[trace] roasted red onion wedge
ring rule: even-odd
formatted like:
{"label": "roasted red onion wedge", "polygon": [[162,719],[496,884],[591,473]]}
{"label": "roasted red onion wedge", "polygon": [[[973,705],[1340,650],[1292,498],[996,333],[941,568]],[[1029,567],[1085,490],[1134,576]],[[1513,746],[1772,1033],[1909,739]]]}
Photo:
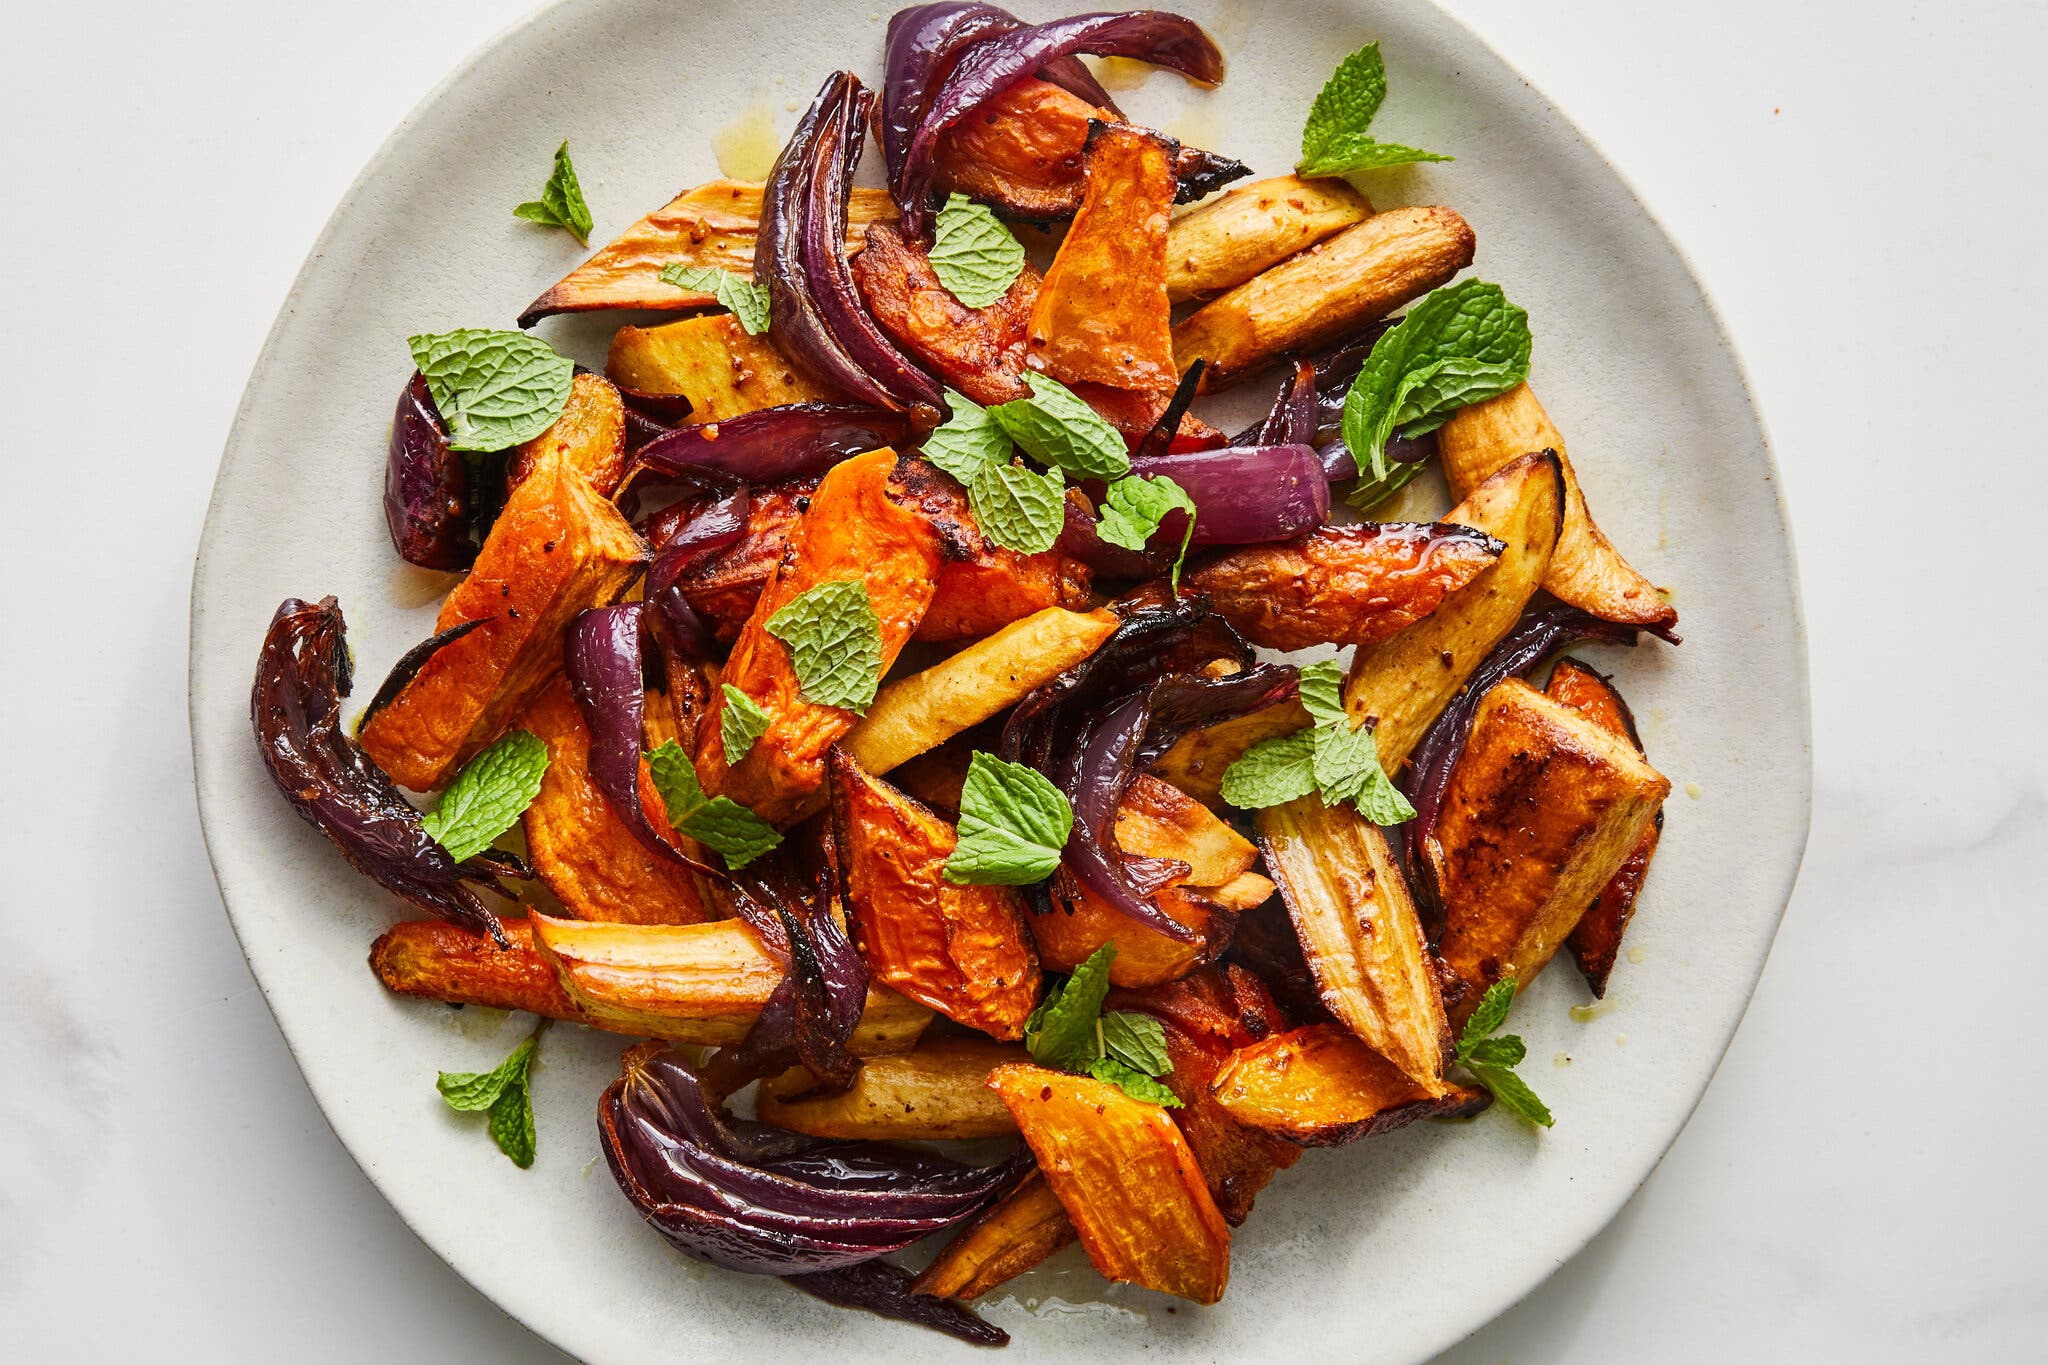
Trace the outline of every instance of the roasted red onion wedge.
{"label": "roasted red onion wedge", "polygon": [[848,455],[901,443],[909,433],[909,423],[901,413],[862,404],[807,403],[760,409],[711,422],[682,426],[658,436],[633,454],[626,467],[625,484],[644,476],[702,482],[706,471],[760,484],[819,474]]}
{"label": "roasted red onion wedge", "polygon": [[1196,504],[1193,545],[1243,545],[1290,539],[1319,527],[1327,520],[1330,506],[1329,482],[1320,456],[1309,445],[1236,446],[1133,458],[1132,474],[1172,477]]}
{"label": "roasted red onion wedge", "polygon": [[927,1327],[975,1345],[1004,1347],[1010,1340],[1008,1333],[980,1318],[970,1307],[956,1300],[913,1291],[915,1277],[889,1262],[874,1260],[836,1269],[783,1277],[790,1284],[828,1302]]}
{"label": "roasted red onion wedge", "polygon": [[272,780],[300,815],[326,835],[353,865],[412,906],[508,943],[497,917],[466,883],[473,882],[505,895],[499,875],[528,875],[511,855],[484,855],[459,864],[425,831],[418,811],[400,795],[394,783],[351,739],[340,722],[340,701],[352,690],[343,614],[331,595],[314,604],[290,597],[280,605],[265,636],[251,697],[251,720],[258,748]]}
{"label": "roasted red onion wedge", "polygon": [[467,461],[460,452],[454,452],[424,377],[416,370],[399,397],[389,440],[384,496],[385,516],[395,549],[406,562],[436,570],[462,570],[473,564],[478,548],[471,535],[474,518]]}

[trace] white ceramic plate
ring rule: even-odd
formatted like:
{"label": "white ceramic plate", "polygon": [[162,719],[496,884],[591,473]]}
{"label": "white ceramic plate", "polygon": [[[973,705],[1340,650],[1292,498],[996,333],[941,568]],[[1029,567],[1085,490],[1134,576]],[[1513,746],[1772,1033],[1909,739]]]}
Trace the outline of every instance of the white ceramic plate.
{"label": "white ceramic plate", "polygon": [[[1587,996],[1568,965],[1541,976],[1516,1010],[1534,1084],[1559,1117],[1544,1135],[1497,1114],[1468,1125],[1427,1124],[1306,1159],[1274,1184],[1236,1237],[1228,1298],[1206,1311],[1048,1268],[985,1307],[1015,1338],[1011,1358],[1293,1359],[1410,1361],[1445,1347],[1511,1304],[1589,1241],[1651,1170],[1693,1110],[1744,1011],[1794,879],[1809,822],[1808,688],[1792,559],[1773,465],[1735,356],[1685,262],[1617,174],[1525,80],[1461,27],[1425,3],[1188,3],[1228,51],[1230,80],[1207,95],[1162,72],[1122,97],[1134,116],[1277,173],[1291,165],[1307,101],[1344,51],[1379,38],[1393,77],[1385,136],[1458,154],[1454,164],[1381,174],[1370,186],[1382,204],[1446,202],[1467,215],[1479,237],[1478,270],[1529,310],[1537,339],[1533,381],[1566,436],[1600,522],[1649,575],[1675,589],[1685,647],[1590,651],[1633,699],[1652,760],[1675,781],[1664,838],[1604,1014],[1582,1023],[1567,1013]],[[771,115],[779,138],[830,68],[878,75],[882,0],[826,12],[812,0],[581,0],[556,6],[491,44],[407,119],[347,194],[301,273],[255,370],[222,462],[193,585],[191,712],[202,821],[224,899],[256,978],[336,1133],[408,1223],[462,1274],[538,1333],[592,1362],[966,1356],[937,1335],[822,1306],[783,1285],[690,1263],[639,1222],[597,1162],[594,1100],[616,1069],[619,1040],[566,1027],[550,1032],[537,1082],[538,1163],[521,1173],[433,1092],[435,1070],[487,1068],[525,1031],[524,1020],[390,998],[364,968],[365,949],[396,908],[287,808],[258,766],[246,705],[258,639],[281,597],[339,594],[367,680],[426,632],[446,579],[398,563],[379,507],[384,441],[412,332],[504,324],[581,256],[569,237],[512,219],[566,135],[604,238],[684,186],[715,175],[712,136],[748,112]],[[544,322],[557,346],[595,363],[616,317]]]}

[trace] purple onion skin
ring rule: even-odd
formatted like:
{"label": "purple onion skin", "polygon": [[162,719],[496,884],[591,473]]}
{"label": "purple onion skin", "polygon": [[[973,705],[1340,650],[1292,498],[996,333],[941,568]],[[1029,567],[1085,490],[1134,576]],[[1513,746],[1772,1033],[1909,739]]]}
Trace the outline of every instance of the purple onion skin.
{"label": "purple onion skin", "polygon": [[1329,484],[1320,455],[1307,445],[1230,446],[1132,459],[1132,474],[1169,476],[1186,491],[1197,507],[1192,544],[1197,546],[1244,545],[1291,539],[1324,525],[1330,510]]}
{"label": "purple onion skin", "polygon": [[1149,896],[1159,888],[1154,877],[1139,883],[1124,866],[1125,857],[1115,849],[1114,820],[1119,801],[1136,775],[1136,756],[1150,718],[1149,694],[1140,691],[1119,703],[1101,720],[1083,731],[1071,749],[1055,756],[1052,780],[1067,796],[1073,811],[1073,827],[1061,857],[1061,866],[1080,883],[1123,914],[1179,942],[1195,942],[1195,931],[1161,910]]}
{"label": "purple onion skin", "polygon": [[438,632],[413,647],[401,656],[355,722],[355,729],[359,733],[379,711],[385,708],[440,649],[462,638],[494,617],[479,617],[458,624],[445,631]]}
{"label": "purple onion skin", "polygon": [[645,703],[642,641],[645,603],[635,602],[583,611],[571,624],[565,646],[565,672],[591,735],[589,774],[610,808],[647,850],[668,861],[722,881],[724,874],[690,857],[659,835],[639,798]]}
{"label": "purple onion skin", "polygon": [[1062,58],[1084,53],[1135,58],[1173,69],[1209,85],[1222,81],[1224,56],[1200,26],[1180,16],[1157,11],[1136,11],[1127,13],[1080,15],[989,37],[967,49],[942,81],[906,145],[901,175],[892,177],[892,188],[902,216],[902,230],[907,238],[921,239],[927,232],[934,147],[939,136],[962,118],[1024,78]]}
{"label": "purple onion skin", "polygon": [[716,657],[715,634],[690,605],[678,582],[684,572],[698,557],[737,542],[746,534],[753,493],[743,486],[722,495],[698,502],[686,516],[672,526],[661,540],[646,575],[643,594],[650,613],[646,619],[661,646],[681,658],[701,661]]}
{"label": "purple onion skin", "polygon": [[1267,416],[1232,438],[1230,445],[1315,444],[1319,420],[1315,368],[1310,360],[1296,359],[1286,383],[1282,385]]}
{"label": "purple onion skin", "polygon": [[[1317,447],[1317,454],[1328,480],[1332,483],[1351,480],[1360,477],[1356,461],[1347,444],[1340,437]],[[1428,460],[1437,453],[1437,435],[1433,432],[1417,437],[1390,437],[1384,449],[1389,459],[1396,463],[1417,463]]]}
{"label": "purple onion skin", "polygon": [[[771,1075],[800,1063],[828,1087],[843,1089],[851,1084],[859,1065],[846,1049],[865,1007],[869,978],[866,965],[841,924],[830,913],[831,894],[821,879],[808,893],[788,844],[734,874],[733,885],[740,912],[787,965],[786,975],[764,1006],[756,1023],[729,1061],[727,1072],[735,1078]],[[773,916],[773,932],[758,921]]]}
{"label": "purple onion skin", "polygon": [[662,434],[637,451],[627,464],[624,483],[643,475],[702,484],[706,471],[760,484],[819,474],[849,455],[896,444],[909,436],[909,423],[901,413],[860,404],[806,403],[760,409],[716,421],[679,427]]}
{"label": "purple onion skin", "polygon": [[390,435],[384,494],[385,517],[396,551],[404,561],[425,568],[449,571],[467,569],[474,561],[478,548],[471,538],[473,517],[467,464],[462,454],[453,450],[424,378],[416,370],[400,395]]}
{"label": "purple onion skin", "polygon": [[886,171],[893,185],[905,174],[911,141],[937,90],[967,48],[986,37],[1015,31],[1023,22],[995,6],[969,3],[933,3],[898,10],[889,20],[885,41],[883,92],[876,120]]}
{"label": "purple onion skin", "polygon": [[280,605],[265,636],[251,696],[251,720],[257,746],[270,777],[298,813],[332,842],[353,866],[414,907],[509,944],[496,916],[465,882],[474,882],[506,895],[498,876],[524,871],[510,855],[483,855],[459,864],[424,830],[419,812],[402,797],[389,777],[352,741],[340,722],[340,702],[351,690],[343,614],[331,595],[314,604],[290,597]]}
{"label": "purple onion skin", "polygon": [[1464,687],[1435,719],[1414,749],[1398,783],[1418,813],[1405,828],[1405,852],[1422,912],[1433,939],[1442,934],[1443,903],[1425,850],[1436,829],[1449,779],[1467,743],[1475,714],[1486,693],[1507,677],[1526,677],[1548,656],[1585,640],[1634,646],[1640,633],[1636,627],[1606,621],[1539,592],[1515,626],[1476,667]]}
{"label": "purple onion skin", "polygon": [[913,1292],[914,1276],[890,1263],[876,1260],[837,1269],[784,1277],[790,1284],[834,1305],[862,1309],[881,1316],[927,1327],[973,1345],[997,1347],[1009,1344],[1009,1334],[982,1319],[962,1302]]}

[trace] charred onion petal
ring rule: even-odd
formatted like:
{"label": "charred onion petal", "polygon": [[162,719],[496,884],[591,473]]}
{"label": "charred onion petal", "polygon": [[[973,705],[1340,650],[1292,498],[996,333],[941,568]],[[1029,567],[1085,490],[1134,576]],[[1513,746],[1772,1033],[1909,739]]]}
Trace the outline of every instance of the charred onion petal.
{"label": "charred onion petal", "polygon": [[1218,153],[1183,145],[1175,156],[1175,172],[1177,183],[1175,203],[1189,203],[1205,197],[1225,185],[1251,174],[1251,168],[1245,163]]}
{"label": "charred onion petal", "polygon": [[1142,768],[1151,766],[1189,732],[1231,720],[1294,698],[1298,691],[1298,670],[1289,664],[1262,664],[1214,678],[1197,673],[1174,673],[1159,679],[1150,690],[1151,718],[1136,760]]}
{"label": "charred onion petal", "polygon": [[979,1317],[971,1308],[956,1300],[911,1292],[915,1277],[895,1265],[881,1261],[870,1261],[833,1270],[786,1276],[787,1282],[821,1299],[840,1306],[863,1309],[888,1318],[925,1326],[974,1345],[1003,1346],[1011,1340],[1006,1332]]}
{"label": "charred onion petal", "polygon": [[634,602],[583,611],[570,626],[565,647],[565,672],[591,735],[589,774],[610,808],[646,849],[669,861],[724,882],[726,875],[688,856],[662,837],[650,820],[641,801],[640,774],[644,736],[643,625],[644,603]]}
{"label": "charred onion petal", "polygon": [[1073,495],[1065,503],[1065,522],[1057,545],[1061,552],[1081,561],[1097,574],[1112,578],[1145,579],[1164,573],[1171,564],[1173,551],[1178,549],[1177,540],[1171,549],[1135,551],[1102,540],[1099,533],[1099,518]]}
{"label": "charred onion petal", "polygon": [[467,461],[461,453],[454,451],[423,376],[416,370],[400,395],[390,435],[384,494],[385,516],[395,549],[406,562],[436,570],[461,570],[473,564],[478,548],[470,536],[473,518]]}
{"label": "charred onion petal", "polygon": [[1158,11],[1135,11],[1126,13],[1080,15],[989,37],[971,47],[946,75],[905,147],[901,175],[892,176],[891,185],[902,216],[902,230],[907,238],[923,238],[929,218],[929,196],[936,140],[952,125],[1023,78],[1063,57],[1084,53],[1135,58],[1173,69],[1210,85],[1221,81],[1225,69],[1222,53],[1199,25],[1186,18]]}
{"label": "charred onion petal", "polygon": [[[828,908],[831,894],[821,885],[809,896],[794,865],[792,848],[786,845],[735,873],[734,886],[739,911],[786,964],[787,972],[729,1062],[728,1071],[735,1077],[758,1077],[778,1072],[800,1062],[826,1086],[842,1089],[851,1084],[858,1065],[846,1049],[865,1006],[869,980],[866,964]],[[773,936],[759,923],[764,909],[774,922]]]}
{"label": "charred onion petal", "polygon": [[392,701],[417,674],[430,658],[442,648],[464,636],[495,617],[480,617],[459,623],[447,630],[436,633],[413,647],[401,656],[355,722],[357,732]]}
{"label": "charred onion petal", "polygon": [[511,874],[517,864],[484,857],[457,864],[425,831],[418,811],[400,795],[394,783],[351,739],[340,723],[340,700],[350,692],[344,617],[332,596],[312,604],[290,597],[280,605],[265,636],[251,696],[251,720],[257,744],[270,777],[302,817],[328,837],[352,865],[413,906],[479,932],[487,932],[503,947],[509,943],[495,915],[464,882],[473,881],[498,889],[497,876]]}
{"label": "charred onion petal", "polygon": [[1287,382],[1281,387],[1267,416],[1231,439],[1231,445],[1315,444],[1320,421],[1315,366],[1310,360],[1297,359]]}
{"label": "charred onion petal", "polygon": [[1193,545],[1240,545],[1290,539],[1318,528],[1328,519],[1330,504],[1329,482],[1320,456],[1310,446],[1290,444],[1225,447],[1132,459],[1132,474],[1168,476],[1181,486],[1196,505]]}
{"label": "charred onion petal", "polygon": [[1207,360],[1199,357],[1192,361],[1180,380],[1170,401],[1158,420],[1132,452],[1135,457],[1164,455],[1168,452],[1184,416],[1198,392],[1201,376],[1207,365]]}
{"label": "charred onion petal", "polygon": [[863,404],[805,403],[759,409],[725,419],[675,428],[642,447],[627,463],[625,482],[645,474],[700,483],[706,470],[759,484],[819,474],[846,456],[899,443],[908,435],[909,425],[902,413]]}
{"label": "charred onion petal", "polygon": [[1060,865],[1082,885],[1119,912],[1179,942],[1194,942],[1196,932],[1163,911],[1149,897],[1164,881],[1148,875],[1149,891],[1133,877],[1115,844],[1114,821],[1118,805],[1137,772],[1136,757],[1150,718],[1150,697],[1143,691],[1120,702],[1096,725],[1085,732],[1071,753],[1058,756],[1055,782],[1065,792],[1073,808],[1074,822]]}
{"label": "charred onion petal", "polygon": [[1437,717],[1414,748],[1399,783],[1417,812],[1405,828],[1405,850],[1418,902],[1433,941],[1442,934],[1443,902],[1424,850],[1437,825],[1450,776],[1466,744],[1477,709],[1485,694],[1505,678],[1526,676],[1547,656],[1585,640],[1633,646],[1639,637],[1635,627],[1606,621],[1539,591],[1519,621],[1474,670],[1466,684]]}
{"label": "charred onion petal", "polygon": [[1015,31],[1023,22],[995,6],[970,3],[933,3],[901,9],[890,18],[885,37],[884,80],[877,124],[887,174],[892,185],[904,174],[911,141],[937,90],[962,54],[981,38]]}
{"label": "charred onion petal", "polygon": [[675,515],[655,514],[660,527],[655,556],[645,577],[644,599],[651,610],[647,619],[660,646],[681,659],[702,660],[716,657],[716,636],[687,600],[678,580],[697,557],[732,544],[744,537],[752,504],[752,493],[743,486],[712,498],[679,505]]}

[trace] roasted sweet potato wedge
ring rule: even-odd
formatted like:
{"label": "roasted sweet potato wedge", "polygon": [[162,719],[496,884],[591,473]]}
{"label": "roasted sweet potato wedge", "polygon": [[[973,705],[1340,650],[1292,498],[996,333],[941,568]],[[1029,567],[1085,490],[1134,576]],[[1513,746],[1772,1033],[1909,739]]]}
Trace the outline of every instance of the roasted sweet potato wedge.
{"label": "roasted sweet potato wedge", "polygon": [[396,994],[450,1003],[529,1012],[577,1022],[591,1022],[564,990],[549,961],[534,947],[530,922],[520,917],[500,921],[509,945],[501,949],[490,936],[437,919],[400,922],[374,941],[368,961],[384,987]]}
{"label": "roasted sweet potato wedge", "polygon": [[1076,1239],[1078,1233],[1041,1171],[1035,1169],[1011,1191],[965,1227],[919,1277],[913,1288],[917,1293],[955,1299],[975,1299],[1039,1264]]}
{"label": "roasted sweet potato wedge", "polygon": [[954,827],[919,803],[866,772],[842,749],[835,748],[828,759],[834,841],[841,885],[853,933],[875,979],[965,1025],[1007,1040],[1021,1039],[1025,1022],[1036,1004],[1040,980],[1038,962],[1025,928],[1022,895],[1013,887],[953,884],[941,870],[958,842]]}
{"label": "roasted sweet potato wedge", "polygon": [[1631,854],[1669,790],[1669,782],[1648,765],[1630,741],[1512,677],[1493,687],[1480,702],[1467,743],[1449,778],[1435,832],[1424,844],[1445,904],[1445,925],[1437,953],[1466,989],[1452,1013],[1462,1018],[1493,983],[1512,975],[1525,985],[1541,970]]}
{"label": "roasted sweet potato wedge", "polygon": [[1047,1181],[1067,1211],[1093,1264],[1103,1276],[1209,1304],[1221,1298],[1228,1280],[1230,1233],[1187,1143],[1165,1109],[1137,1101],[1109,1083],[1028,1065],[999,1067],[987,1081],[1012,1112]]}
{"label": "roasted sweet potato wedge", "polygon": [[1332,1146],[1394,1130],[1422,1118],[1460,1117],[1479,1112],[1491,1101],[1485,1090],[1442,1083],[1427,1086],[1394,1066],[1343,1027],[1319,1023],[1266,1039],[1233,1052],[1213,1077],[1213,1096],[1219,1107],[1235,1121],[1256,1132],[1307,1146]]}
{"label": "roasted sweet potato wedge", "polygon": [[609,497],[616,491],[623,473],[626,428],[623,399],[614,385],[600,375],[577,372],[563,414],[543,433],[515,449],[507,467],[507,481],[515,485],[529,475],[543,456],[554,452],[583,476],[600,496]]}
{"label": "roasted sweet potato wedge", "polygon": [[362,724],[359,737],[368,755],[402,786],[425,792],[445,785],[466,761],[492,742],[561,665],[564,632],[579,612],[616,601],[638,574],[646,548],[616,508],[563,459],[549,455],[515,488],[492,528],[470,573],[446,598],[436,619],[436,634],[475,619],[485,622],[434,653],[391,701]]}
{"label": "roasted sweet potato wedge", "polygon": [[1257,820],[1268,871],[1278,885],[1323,1004],[1332,1016],[1419,1084],[1435,1088],[1441,1081],[1450,1034],[1437,974],[1406,880],[1382,832],[1347,805],[1331,810],[1313,795],[1260,811]]}
{"label": "roasted sweet potato wedge", "polygon": [[1527,456],[1504,467],[1444,517],[1444,521],[1486,533],[1506,547],[1494,564],[1441,602],[1433,613],[1396,635],[1355,651],[1346,682],[1346,705],[1355,723],[1373,718],[1380,762],[1392,774],[1476,667],[1513,626],[1541,582],[1557,540],[1564,501],[1562,477],[1557,460],[1546,452]]}
{"label": "roasted sweet potato wedge", "polygon": [[1630,565],[1594,522],[1559,432],[1526,383],[1508,392],[1460,410],[1438,431],[1439,461],[1455,496],[1465,497],[1494,472],[1522,454],[1549,449],[1558,455],[1565,492],[1563,528],[1542,585],[1554,596],[1602,618],[1667,633],[1677,624],[1677,613],[1646,578]]}
{"label": "roasted sweet potato wedge", "polygon": [[850,1089],[839,1092],[817,1089],[815,1080],[802,1069],[763,1085],[755,1103],[758,1118],[783,1128],[820,1137],[896,1141],[995,1138],[1017,1132],[1011,1113],[985,1084],[989,1075],[997,1066],[1030,1061],[1023,1047],[974,1038],[926,1036],[911,1050],[863,1061]]}
{"label": "roasted sweet potato wedge", "polygon": [[[1279,1171],[1293,1165],[1301,1155],[1299,1148],[1242,1124],[1219,1103],[1212,1092],[1215,1077],[1231,1054],[1231,1044],[1250,1044],[1254,1039],[1242,1033],[1230,1038],[1185,1030],[1171,1013],[1162,1016],[1172,1071],[1163,1080],[1182,1102],[1182,1108],[1171,1111],[1200,1167],[1218,1209],[1232,1226],[1243,1225],[1257,1195]],[[1119,1007],[1146,1008],[1137,1000],[1120,1000]],[[1202,972],[1203,977],[1221,977],[1221,972]]]}
{"label": "roasted sweet potato wedge", "polygon": [[[1604,998],[1605,988],[1660,835],[1663,819],[1661,806],[1620,868],[1606,884],[1566,942],[1594,997]],[[1625,736],[1640,754],[1644,749],[1628,707],[1611,682],[1587,666],[1567,657],[1555,664],[1545,694],[1613,733]]]}
{"label": "roasted sweet potato wedge", "polygon": [[[719,268],[751,276],[764,187],[756,183],[720,180],[694,187],[639,221],[535,300],[520,317],[523,328],[550,314],[601,309],[680,310],[713,306],[717,300],[705,293],[683,290],[660,280],[661,269],[672,263]],[[860,251],[864,226],[878,219],[896,217],[895,205],[885,190],[855,188],[849,205],[848,252]]]}
{"label": "roasted sweet potato wedge", "polygon": [[804,700],[787,645],[767,631],[767,621],[785,605],[809,589],[841,578],[864,581],[880,628],[884,672],[916,629],[931,601],[942,552],[939,534],[921,510],[907,504],[893,482],[897,455],[887,448],[847,459],[829,470],[791,533],[784,558],[739,635],[721,675],[721,683],[744,693],[770,715],[769,727],[735,767],[728,767],[719,733],[724,693],[714,697],[694,758],[706,794],[727,795],[771,821],[786,822],[823,783],[826,752],[860,720],[852,711]]}
{"label": "roasted sweet potato wedge", "polygon": [[[558,676],[527,705],[517,722],[545,742],[550,760],[539,792],[522,817],[530,860],[537,874],[576,919],[638,923],[688,924],[710,918],[694,879],[686,869],[652,855],[613,812],[589,776],[590,732],[565,678]],[[666,808],[643,760],[640,799],[657,831],[670,829]],[[698,855],[692,844],[685,851]]]}
{"label": "roasted sweet potato wedge", "polygon": [[790,362],[767,333],[749,336],[731,313],[716,313],[646,328],[626,325],[613,334],[606,369],[614,383],[649,393],[684,396],[691,402],[691,422],[713,421],[772,406],[835,401],[839,396]]}
{"label": "roasted sweet potato wedge", "polygon": [[780,482],[753,491],[746,534],[732,544],[695,557],[676,581],[688,603],[722,641],[736,638],[787,551],[788,535],[817,489],[815,478]]}
{"label": "roasted sweet potato wedge", "polygon": [[942,135],[936,147],[937,184],[996,206],[1011,216],[1043,224],[1073,215],[1083,196],[1083,162],[1090,123],[1106,113],[1062,88],[1028,77],[985,103]]}
{"label": "roasted sweet potato wedge", "polygon": [[1126,390],[1170,392],[1177,382],[1166,283],[1167,228],[1177,188],[1173,164],[1174,146],[1159,134],[1122,123],[1097,124],[1085,152],[1084,195],[1068,232],[1039,289],[1031,314],[1026,347],[1035,367],[1066,383],[1093,383]]}
{"label": "roasted sweet potato wedge", "polygon": [[1004,297],[983,309],[968,308],[941,284],[922,244],[906,242],[893,223],[874,223],[866,231],[867,248],[851,262],[855,281],[869,310],[885,331],[936,375],[978,404],[993,405],[1025,397],[1029,393],[1021,378],[1025,363],[1025,334],[1041,279],[1029,263]]}
{"label": "roasted sweet potato wedge", "polygon": [[1220,805],[1220,785],[1224,771],[1250,747],[1268,738],[1294,733],[1312,724],[1311,718],[1298,701],[1289,700],[1219,724],[1191,731],[1166,752],[1154,766],[1154,773],[1185,793],[1210,806]]}
{"label": "roasted sweet potato wedge", "polygon": [[1308,350],[1337,341],[1447,282],[1474,259],[1475,238],[1468,224],[1453,210],[1441,207],[1398,208],[1376,214],[1273,267],[1206,304],[1173,329],[1175,362],[1182,371],[1198,356],[1210,362],[1201,380],[1205,391],[1223,387],[1256,372],[1285,353]]}
{"label": "roasted sweet potato wedge", "polygon": [[1201,889],[1222,887],[1249,871],[1257,861],[1257,847],[1211,811],[1168,782],[1149,775],[1141,775],[1130,785],[1118,807],[1115,832],[1120,848],[1139,855],[1174,859],[1189,864],[1187,885]]}
{"label": "roasted sweet potato wedge", "polygon": [[1339,179],[1304,179],[1288,175],[1239,186],[1186,212],[1173,221],[1167,265],[1168,292],[1172,302],[1210,298],[1247,281],[1299,252],[1369,217],[1373,210],[1367,199]]}
{"label": "roasted sweet potato wedge", "polygon": [[[643,925],[594,923],[531,915],[532,941],[541,958],[553,966],[563,989],[587,1021],[609,1030],[696,1044],[727,1046],[741,1041],[785,973],[741,920],[733,919],[686,925]],[[871,986],[865,1011],[848,1047],[861,1056],[903,1051],[915,1045],[932,1012],[883,986]]]}
{"label": "roasted sweet potato wedge", "polygon": [[1359,523],[1324,527],[1295,541],[1240,548],[1209,562],[1189,578],[1189,587],[1209,594],[1217,610],[1253,644],[1282,651],[1301,650],[1316,644],[1374,645],[1429,614],[1450,593],[1466,585],[1500,556],[1502,544],[1481,531],[1446,523]]}
{"label": "roasted sweet potato wedge", "polygon": [[[1074,392],[1116,430],[1133,450],[1155,428],[1164,415],[1172,397],[1171,390],[1133,390],[1088,383],[1072,385]],[[1227,444],[1227,435],[1190,411],[1183,413],[1174,439],[1178,449],[1206,449]]]}

